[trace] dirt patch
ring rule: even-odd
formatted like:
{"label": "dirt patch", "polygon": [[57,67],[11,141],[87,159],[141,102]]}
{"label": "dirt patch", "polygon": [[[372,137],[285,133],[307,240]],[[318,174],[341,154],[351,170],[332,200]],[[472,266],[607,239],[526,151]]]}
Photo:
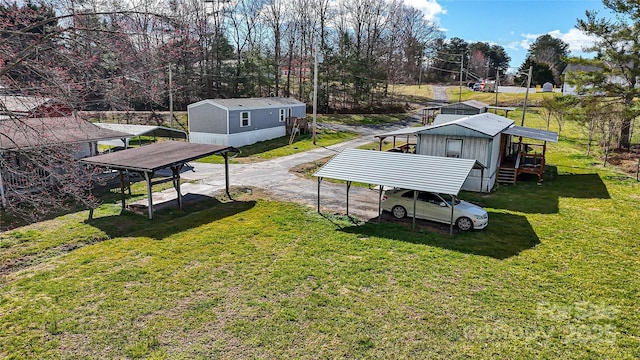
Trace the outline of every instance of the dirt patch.
{"label": "dirt patch", "polygon": [[103,238],[95,238],[83,241],[67,244],[65,244],[50,248],[36,254],[13,258],[5,259],[0,265],[0,275],[6,275],[41,263],[48,259],[69,253],[85,246],[95,244],[109,239],[109,237]]}
{"label": "dirt patch", "polygon": [[324,158],[309,162],[300,164],[293,167],[289,170],[292,173],[304,178],[311,178],[314,173],[321,167],[330,160],[334,156],[329,156]]}
{"label": "dirt patch", "polygon": [[607,163],[614,166],[630,176],[636,177],[640,164],[640,146],[633,146],[630,151],[626,152],[614,152],[609,154],[607,161]]}

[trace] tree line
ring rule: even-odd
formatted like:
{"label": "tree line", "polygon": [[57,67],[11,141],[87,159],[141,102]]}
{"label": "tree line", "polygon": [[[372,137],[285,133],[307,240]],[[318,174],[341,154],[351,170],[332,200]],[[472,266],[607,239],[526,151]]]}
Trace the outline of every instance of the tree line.
{"label": "tree line", "polygon": [[255,96],[292,96],[310,103],[314,60],[319,59],[319,104],[328,108],[353,108],[370,107],[386,98],[391,83],[417,83],[424,57],[445,37],[435,24],[425,20],[422,13],[401,1],[363,0],[302,0],[298,1],[266,0],[177,0],[154,2],[146,0],[111,1],[107,8],[102,2],[79,0],[59,0],[35,3],[17,3],[4,0],[0,5],[0,67],[0,80],[6,91],[61,97],[77,109],[98,110],[167,109],[170,90],[176,109],[185,109],[187,104],[206,98],[221,98]]}

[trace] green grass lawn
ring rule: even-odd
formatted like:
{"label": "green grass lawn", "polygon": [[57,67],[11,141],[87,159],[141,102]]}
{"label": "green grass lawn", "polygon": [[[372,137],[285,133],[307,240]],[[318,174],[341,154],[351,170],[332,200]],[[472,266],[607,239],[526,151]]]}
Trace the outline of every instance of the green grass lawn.
{"label": "green grass lawn", "polygon": [[340,124],[355,126],[373,125],[388,124],[392,124],[403,120],[412,114],[406,113],[400,113],[398,114],[321,114],[317,115],[317,122],[321,123]]}
{"label": "green grass lawn", "polygon": [[[471,99],[481,101],[490,105],[495,105],[496,101],[496,93],[486,92],[477,92],[463,86],[461,94],[458,87],[452,87],[447,88],[447,92],[450,102],[457,102],[461,98],[462,102]],[[525,97],[525,93],[508,93],[498,92],[498,106],[522,106]],[[562,96],[561,93],[537,93],[530,91],[528,98],[528,106],[534,106],[540,104],[543,99],[557,96]]]}
{"label": "green grass lawn", "polygon": [[[266,199],[237,190],[233,200],[212,198],[182,210],[163,209],[150,221],[146,216],[120,212],[118,204],[104,204],[88,222],[86,210],[0,234],[0,358],[15,359],[69,358],[232,359],[259,358],[390,358],[399,359],[450,358],[519,359],[634,359],[640,357],[640,260],[640,213],[640,183],[601,164],[599,158],[586,156],[578,127],[566,123],[559,143],[550,146],[547,162],[555,168],[540,186],[535,180],[519,182],[516,186],[501,186],[490,194],[465,193],[463,197],[488,208],[491,223],[486,230],[449,236],[421,227],[412,232],[410,225],[370,222],[356,222],[331,212],[321,215],[306,206]],[[541,117],[527,113],[527,126],[547,126]]]}

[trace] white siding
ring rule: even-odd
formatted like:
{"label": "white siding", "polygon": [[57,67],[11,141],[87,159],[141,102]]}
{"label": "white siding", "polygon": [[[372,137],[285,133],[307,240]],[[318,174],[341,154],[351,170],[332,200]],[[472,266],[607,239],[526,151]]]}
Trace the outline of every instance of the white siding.
{"label": "white siding", "polygon": [[[474,191],[487,191],[492,189],[496,180],[497,165],[499,156],[499,135],[490,143],[492,139],[487,138],[469,137],[450,135],[433,135],[421,134],[419,142],[418,153],[423,155],[438,156],[445,157],[446,143],[447,139],[460,139],[463,141],[461,158],[468,159],[474,159],[486,166],[484,173],[478,169],[472,169],[462,188],[463,190]],[[481,176],[484,175],[482,179],[482,189],[481,186]]]}

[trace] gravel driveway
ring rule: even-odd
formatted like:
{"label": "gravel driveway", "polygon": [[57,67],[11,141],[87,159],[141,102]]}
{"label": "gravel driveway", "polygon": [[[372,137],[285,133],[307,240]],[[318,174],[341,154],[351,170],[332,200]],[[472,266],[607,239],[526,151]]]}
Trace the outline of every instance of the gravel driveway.
{"label": "gravel driveway", "polygon": [[[333,129],[354,131],[362,135],[362,137],[328,147],[321,147],[305,152],[255,163],[229,165],[229,178],[231,186],[248,187],[263,189],[275,198],[306,204],[315,208],[317,204],[317,181],[305,179],[290,172],[290,169],[301,164],[312,162],[335,154],[346,148],[353,148],[376,141],[375,134],[421,124],[421,114],[419,113],[393,125],[355,126],[328,124],[318,124],[324,127]],[[181,184],[182,194],[196,194],[211,195],[225,188],[224,165],[192,162],[193,170],[181,173],[182,179],[190,182]],[[378,216],[378,190],[351,186],[349,200],[349,214],[359,218],[368,219]],[[323,181],[321,185],[321,206],[323,211],[346,212],[346,185]],[[169,189],[162,192],[154,193],[154,204],[169,203],[176,198],[175,190]],[[435,100],[442,101],[441,97],[445,96],[444,87],[434,87]],[[135,203],[142,206],[146,205],[146,199]]]}
{"label": "gravel driveway", "polygon": [[[359,138],[331,146],[319,148],[305,152],[255,163],[229,165],[229,178],[231,186],[252,187],[263,189],[277,199],[302,203],[315,207],[317,206],[317,181],[305,179],[289,171],[293,167],[318,160],[335,154],[346,148],[353,148],[376,141],[372,135],[366,135]],[[181,174],[182,179],[196,181],[196,185],[187,183],[182,186],[183,193],[190,192],[192,188],[199,193],[209,194],[224,189],[225,185],[224,172],[224,165],[192,162],[193,170]],[[349,200],[349,213],[357,217],[369,219],[378,215],[378,190],[351,186]],[[331,211],[342,212],[346,211],[346,185],[323,181],[321,185],[321,204],[323,211]],[[169,192],[175,195],[175,191],[169,189]],[[386,131],[381,129],[375,133]]]}

